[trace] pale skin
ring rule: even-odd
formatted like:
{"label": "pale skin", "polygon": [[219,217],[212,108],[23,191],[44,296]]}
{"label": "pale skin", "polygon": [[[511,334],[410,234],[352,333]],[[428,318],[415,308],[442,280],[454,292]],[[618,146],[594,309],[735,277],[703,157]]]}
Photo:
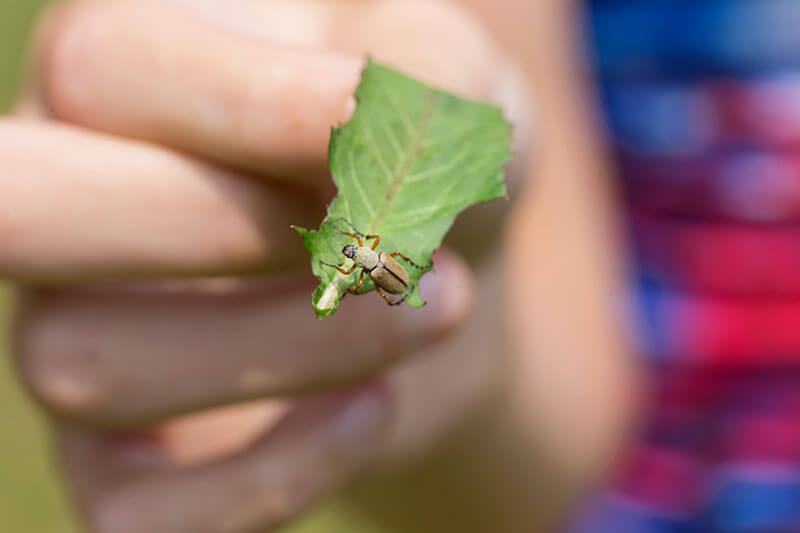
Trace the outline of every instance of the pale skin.
{"label": "pale skin", "polygon": [[[390,308],[376,298],[348,298],[334,317],[318,322],[311,312],[308,258],[288,225],[317,225],[332,194],[325,157],[329,129],[353,112],[352,94],[366,53],[462,95],[503,105],[516,126],[519,157],[508,179],[519,184],[529,145],[528,92],[518,71],[475,16],[455,4],[427,1],[339,2],[89,1],[56,7],[39,24],[28,85],[14,116],[0,120],[0,155],[7,177],[0,182],[0,274],[20,283],[22,297],[17,329],[18,365],[26,385],[50,414],[70,491],[92,532],[243,532],[273,529],[368,470],[391,472],[386,465],[411,464],[477,406],[509,412],[488,392],[507,389],[519,413],[491,418],[509,437],[485,441],[490,457],[505,457],[531,490],[543,479],[538,457],[507,453],[506,446],[560,450],[564,439],[600,443],[588,452],[574,448],[549,463],[568,489],[598,473],[619,431],[622,401],[610,391],[625,390],[620,343],[595,316],[609,316],[597,291],[581,295],[582,329],[590,351],[563,338],[548,348],[553,331],[537,331],[519,322],[528,312],[542,319],[552,285],[524,277],[541,253],[534,220],[518,214],[512,227],[518,252],[505,268],[495,247],[483,259],[466,245],[434,256],[437,271],[422,280],[425,309]],[[436,507],[421,502],[416,531],[435,531],[442,520],[462,520],[459,531],[477,531],[478,516],[493,516],[492,531],[512,531],[551,519],[565,497],[556,497],[550,511],[533,511],[514,479],[485,479],[470,512],[455,513],[458,476],[445,476],[429,484],[442,487]],[[603,368],[577,406],[552,387],[566,381],[553,364],[560,350]],[[365,494],[388,492],[410,506],[416,501],[396,495],[394,473],[366,479],[350,496],[388,527],[403,527]],[[461,220],[470,238],[496,242],[503,232],[493,207]],[[570,111],[570,81],[554,67],[556,84],[541,92],[543,114]],[[513,359],[503,358],[502,280],[523,279],[508,295]],[[569,153],[559,177],[574,183],[588,171]],[[567,137],[582,142],[583,122],[570,118]],[[560,420],[550,420],[542,404],[562,405]],[[576,417],[596,423],[570,430],[562,422]],[[569,259],[598,264],[593,248]],[[506,361],[524,370],[505,382]],[[453,468],[469,473],[483,455]],[[605,227],[583,217],[581,229]],[[477,258],[470,268],[458,252]],[[551,312],[565,319],[562,301]],[[546,330],[546,316],[535,327]]]}

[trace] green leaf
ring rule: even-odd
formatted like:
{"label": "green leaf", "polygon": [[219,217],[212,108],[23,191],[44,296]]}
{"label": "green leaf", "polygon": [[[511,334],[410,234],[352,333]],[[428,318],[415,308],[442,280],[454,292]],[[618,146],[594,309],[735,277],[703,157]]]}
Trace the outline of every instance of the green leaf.
{"label": "green leaf", "polygon": [[[332,131],[329,147],[329,163],[339,193],[328,208],[328,215],[317,232],[295,227],[312,257],[312,270],[321,282],[311,299],[318,318],[333,315],[348,288],[356,285],[360,269],[347,276],[320,262],[337,264],[345,260],[343,268],[348,269],[352,262],[341,254],[342,247],[355,241],[338,230],[351,231],[344,219],[364,234],[379,234],[381,239],[378,251],[400,251],[419,265],[429,265],[432,253],[436,250],[458,214],[471,205],[506,195],[502,169],[510,157],[510,127],[497,107],[465,100],[428,86],[370,60],[364,71],[356,95],[357,106],[351,121]],[[405,301],[414,308],[424,305],[418,290],[419,278],[431,268],[419,269],[398,258],[412,278]],[[375,288],[366,274],[361,293]]]}

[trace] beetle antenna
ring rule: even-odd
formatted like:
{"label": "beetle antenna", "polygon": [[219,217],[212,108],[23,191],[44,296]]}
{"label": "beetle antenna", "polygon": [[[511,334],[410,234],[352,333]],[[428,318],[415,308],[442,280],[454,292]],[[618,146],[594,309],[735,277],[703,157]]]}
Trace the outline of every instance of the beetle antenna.
{"label": "beetle antenna", "polygon": [[335,229],[339,232],[343,234],[345,234],[347,233],[338,226],[331,221],[333,220],[327,219],[329,220],[325,220],[324,223],[329,225]]}
{"label": "beetle antenna", "polygon": [[[364,234],[357,230],[353,224],[350,221],[343,217],[335,217],[335,220],[340,220],[346,223],[352,229],[353,233],[363,238]],[[347,232],[342,231],[339,227],[333,224],[330,220],[326,221],[339,231],[346,234]]]}
{"label": "beetle antenna", "polygon": [[432,269],[433,265],[433,264],[432,260],[428,265],[422,266],[416,263],[412,260],[406,256],[402,254],[398,254],[398,255],[409,263],[416,268],[422,270],[428,269]]}
{"label": "beetle antenna", "polygon": [[341,263],[338,265],[333,264],[325,262],[320,259],[321,260],[318,260],[320,264],[338,269],[341,265]]}

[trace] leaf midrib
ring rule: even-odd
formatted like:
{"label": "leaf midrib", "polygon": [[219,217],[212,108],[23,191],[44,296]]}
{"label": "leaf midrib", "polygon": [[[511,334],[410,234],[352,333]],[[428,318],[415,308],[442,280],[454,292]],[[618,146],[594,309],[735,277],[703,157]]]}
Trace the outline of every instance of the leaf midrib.
{"label": "leaf midrib", "polygon": [[410,168],[415,160],[415,155],[421,151],[423,140],[428,128],[433,114],[434,108],[438,96],[435,90],[430,90],[427,95],[426,100],[425,107],[421,115],[416,129],[402,160],[390,179],[387,191],[371,224],[370,232],[373,233],[379,229],[381,223],[388,213],[389,210],[398,190],[404,181]]}

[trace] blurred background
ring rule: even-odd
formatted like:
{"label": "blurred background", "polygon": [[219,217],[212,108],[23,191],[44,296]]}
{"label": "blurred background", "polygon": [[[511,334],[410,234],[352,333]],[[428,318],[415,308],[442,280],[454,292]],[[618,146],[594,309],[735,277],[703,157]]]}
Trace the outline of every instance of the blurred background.
{"label": "blurred background", "polygon": [[731,2],[726,0],[590,0],[583,3],[589,71],[606,134],[607,150],[616,165],[614,182],[622,200],[619,211],[627,223],[631,329],[637,333],[637,352],[645,370],[646,396],[640,407],[641,420],[606,488],[596,498],[578,532],[737,532],[770,533],[797,531],[800,522],[800,375],[797,364],[800,353],[800,164],[800,77],[798,71],[800,1]]}

